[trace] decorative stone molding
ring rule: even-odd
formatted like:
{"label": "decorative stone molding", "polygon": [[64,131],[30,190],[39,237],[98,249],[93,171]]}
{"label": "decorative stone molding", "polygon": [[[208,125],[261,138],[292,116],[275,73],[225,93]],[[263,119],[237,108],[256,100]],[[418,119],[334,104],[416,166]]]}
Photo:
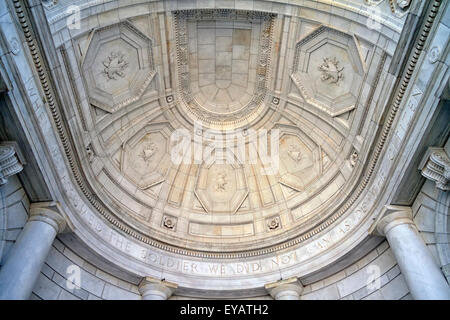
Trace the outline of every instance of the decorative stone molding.
{"label": "decorative stone molding", "polygon": [[[156,73],[153,58],[153,41],[140,31],[128,21],[124,21],[118,24],[101,28],[94,30],[81,66],[84,79],[86,83],[90,103],[106,112],[113,113],[120,109],[139,101],[151,83]],[[137,60],[139,63],[130,63]]]}
{"label": "decorative stone molding", "polygon": [[173,232],[176,228],[177,222],[177,218],[170,216],[164,216],[163,219],[162,223],[164,227],[170,230],[173,230]]}
{"label": "decorative stone molding", "polygon": [[104,67],[103,73],[108,80],[117,80],[117,77],[125,78],[125,70],[128,68],[129,64],[126,56],[119,51],[116,52],[112,51],[102,63]]}
{"label": "decorative stone molding", "polygon": [[350,156],[350,160],[349,158],[350,164],[353,168],[354,167],[356,166],[359,156],[357,151],[355,150]]}
{"label": "decorative stone molding", "polygon": [[45,8],[50,9],[57,5],[58,4],[58,0],[42,0],[42,4],[43,4]]}
{"label": "decorative stone molding", "polygon": [[272,104],[277,105],[279,105],[280,101],[280,98],[275,96],[273,97],[272,98]]}
{"label": "decorative stone molding", "polygon": [[427,151],[419,166],[419,169],[424,177],[435,182],[437,188],[446,191],[450,190],[449,180],[450,178],[450,158],[445,149],[443,148],[430,147]]}
{"label": "decorative stone molding", "polygon": [[277,230],[281,228],[281,224],[280,217],[278,216],[277,216],[267,219],[266,220],[267,227],[269,231],[272,231]]}
{"label": "decorative stone molding", "polygon": [[413,217],[411,208],[406,206],[386,205],[381,213],[373,224],[369,230],[370,234],[381,236],[385,236],[388,231],[394,227],[398,225],[405,224],[409,224],[414,225]]}
{"label": "decorative stone molding", "polygon": [[21,161],[19,155],[15,150],[18,150],[17,145],[11,142],[5,142],[0,144],[0,185],[7,184],[7,178],[13,175],[18,173],[23,170],[23,161]]}
{"label": "decorative stone molding", "polygon": [[30,216],[29,221],[41,221],[46,223],[50,225],[55,229],[57,233],[62,233],[66,226],[66,221],[64,217],[63,217],[61,213],[62,211],[59,204],[56,202],[38,202],[36,203],[32,203],[30,207]]}
{"label": "decorative stone molding", "polygon": [[[270,67],[273,38],[273,34],[275,15],[270,13],[251,11],[224,9],[203,9],[199,10],[180,10],[174,11],[174,23],[176,37],[177,51],[177,62],[179,89],[182,98],[190,111],[196,119],[213,124],[222,124],[230,122],[235,123],[244,121],[257,111],[261,109],[260,106],[264,101],[267,94],[268,79],[270,75]],[[224,19],[228,21],[261,23],[261,32],[260,36],[256,72],[255,90],[251,98],[246,105],[233,112],[222,113],[218,113],[208,110],[196,100],[191,87],[191,73],[189,67],[189,43],[188,20],[203,21],[220,21]]]}
{"label": "decorative stone molding", "polygon": [[142,297],[142,300],[167,300],[174,293],[178,286],[177,284],[163,280],[158,279],[150,277],[144,277],[141,281],[139,285],[138,289]]}
{"label": "decorative stone molding", "polygon": [[170,95],[166,96],[166,102],[169,103],[169,104],[174,102],[174,98],[173,95]]}
{"label": "decorative stone molding", "polygon": [[327,81],[332,84],[337,84],[344,78],[344,74],[343,73],[344,67],[340,67],[339,65],[339,61],[334,57],[332,58],[323,58],[323,62],[318,68],[320,72],[321,70],[321,80],[323,81]]}
{"label": "decorative stone molding", "polygon": [[303,291],[303,286],[297,277],[293,277],[291,278],[271,283],[265,285],[265,288],[272,297],[273,299],[278,300],[300,300],[300,297]]}
{"label": "decorative stone molding", "polygon": [[[362,82],[362,78],[365,72],[365,65],[359,53],[360,45],[356,42],[355,38],[341,31],[323,25],[315,29],[300,40],[295,45],[294,63],[292,72],[290,76],[293,82],[299,91],[302,98],[311,106],[327,113],[332,117],[336,117],[352,110],[355,109],[357,91]],[[344,51],[335,56],[327,56],[330,51],[334,51],[337,48]],[[353,70],[356,72],[346,72],[344,78],[344,70]],[[320,62],[318,57],[322,58]]]}

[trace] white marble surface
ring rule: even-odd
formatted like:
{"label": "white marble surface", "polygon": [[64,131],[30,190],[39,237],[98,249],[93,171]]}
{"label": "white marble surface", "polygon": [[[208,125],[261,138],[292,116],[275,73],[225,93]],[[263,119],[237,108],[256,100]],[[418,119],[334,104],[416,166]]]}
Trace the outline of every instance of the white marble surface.
{"label": "white marble surface", "polygon": [[411,224],[399,224],[387,231],[386,236],[398,263],[413,298],[420,300],[450,300],[450,288],[446,280],[428,248],[419,234],[415,226]]}

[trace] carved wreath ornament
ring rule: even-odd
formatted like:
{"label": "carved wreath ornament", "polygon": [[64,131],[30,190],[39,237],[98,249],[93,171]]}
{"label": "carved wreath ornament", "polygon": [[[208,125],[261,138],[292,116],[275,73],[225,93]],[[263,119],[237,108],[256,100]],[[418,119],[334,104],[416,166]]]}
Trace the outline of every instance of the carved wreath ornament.
{"label": "carved wreath ornament", "polygon": [[344,74],[343,73],[344,67],[339,67],[339,63],[335,57],[333,58],[324,58],[322,64],[317,68],[322,72],[321,76],[321,80],[324,81],[330,80],[328,81],[331,83],[339,84],[337,83],[344,78]]}
{"label": "carved wreath ornament", "polygon": [[103,73],[107,78],[109,80],[117,80],[117,76],[123,78],[125,75],[124,71],[125,71],[129,64],[125,56],[120,52],[111,52],[109,56],[102,62],[104,67],[103,72]]}

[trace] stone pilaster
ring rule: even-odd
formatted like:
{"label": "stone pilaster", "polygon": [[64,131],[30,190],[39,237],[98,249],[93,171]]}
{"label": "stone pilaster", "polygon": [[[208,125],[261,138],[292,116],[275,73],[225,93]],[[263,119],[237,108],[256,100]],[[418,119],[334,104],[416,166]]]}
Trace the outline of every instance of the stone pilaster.
{"label": "stone pilaster", "polygon": [[156,279],[151,277],[144,277],[141,281],[139,285],[139,291],[141,294],[143,300],[167,300],[174,293],[177,288],[177,284],[173,283],[163,280]]}
{"label": "stone pilaster", "polygon": [[271,283],[265,285],[265,288],[272,297],[273,299],[278,300],[299,300],[304,288],[301,283],[295,276],[291,278]]}

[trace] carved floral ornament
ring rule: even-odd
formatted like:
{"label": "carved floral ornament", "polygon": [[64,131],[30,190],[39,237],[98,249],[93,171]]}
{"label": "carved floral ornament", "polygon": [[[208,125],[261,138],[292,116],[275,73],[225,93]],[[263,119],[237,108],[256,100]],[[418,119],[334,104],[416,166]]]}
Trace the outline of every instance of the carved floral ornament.
{"label": "carved floral ornament", "polygon": [[164,216],[163,221],[163,226],[167,228],[167,229],[174,230],[176,226],[176,218],[168,216]]}
{"label": "carved floral ornament", "polygon": [[125,55],[119,51],[117,52],[111,52],[107,58],[102,62],[103,66],[104,66],[103,73],[108,80],[117,80],[117,77],[125,78],[125,71],[129,64]]}
{"label": "carved floral ornament", "polygon": [[344,78],[344,74],[343,73],[344,67],[339,67],[339,61],[335,58],[337,57],[329,58],[328,57],[323,59],[323,63],[317,68],[321,71],[321,80],[323,81],[327,81],[330,83],[337,84]]}
{"label": "carved floral ornament", "polygon": [[277,216],[267,220],[267,228],[270,230],[268,231],[279,229],[281,225],[280,220],[281,219]]}

